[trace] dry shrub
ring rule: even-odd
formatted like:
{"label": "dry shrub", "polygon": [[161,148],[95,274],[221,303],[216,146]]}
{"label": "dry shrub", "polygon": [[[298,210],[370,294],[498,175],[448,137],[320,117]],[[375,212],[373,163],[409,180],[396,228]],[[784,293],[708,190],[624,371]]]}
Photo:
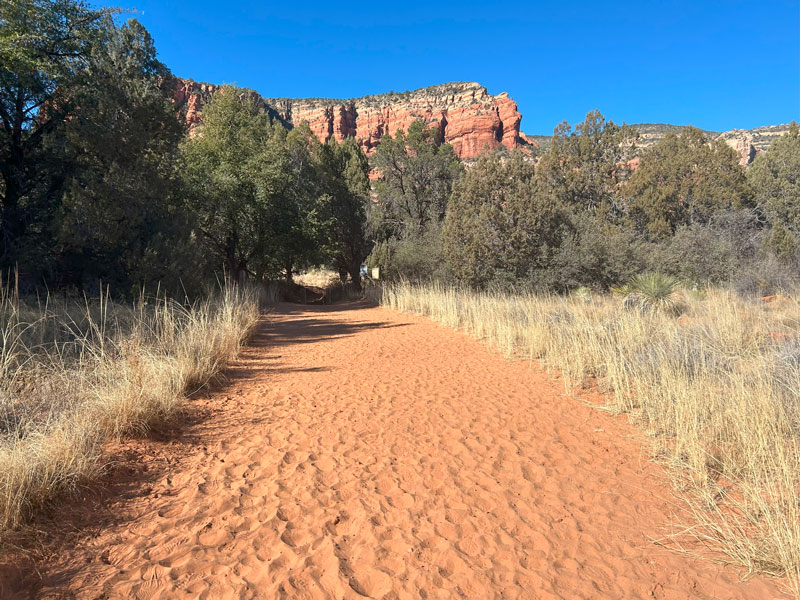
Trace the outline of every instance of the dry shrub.
{"label": "dry shrub", "polygon": [[436,286],[418,286],[402,283],[373,292],[385,306],[425,316],[483,339],[508,356],[536,359],[561,372],[568,390],[582,385],[587,375],[593,375],[607,395],[608,410],[628,414],[652,435],[656,454],[670,465],[675,484],[688,509],[680,536],[671,538],[674,546],[688,535],[751,571],[785,575],[794,594],[800,594],[800,325],[800,307],[797,300],[781,297],[779,302],[748,301],[724,290],[710,290],[705,294],[685,293],[681,299],[683,314],[678,319],[673,312],[624,310],[620,297],[596,296],[589,298],[479,293]]}
{"label": "dry shrub", "polygon": [[294,277],[294,281],[300,285],[308,287],[315,287],[323,289],[339,285],[341,285],[341,279],[338,273],[329,269],[312,269]]}
{"label": "dry shrub", "polygon": [[187,305],[163,298],[153,300],[142,297],[134,307],[115,304],[106,297],[93,302],[71,303],[47,300],[35,305],[25,304],[6,290],[0,298],[0,335],[2,342],[0,360],[0,531],[19,526],[35,507],[69,491],[96,474],[101,464],[101,446],[107,439],[143,430],[168,420],[186,395],[192,393],[221,371],[237,353],[260,318],[259,299],[256,289],[240,287],[224,289],[203,301]]}

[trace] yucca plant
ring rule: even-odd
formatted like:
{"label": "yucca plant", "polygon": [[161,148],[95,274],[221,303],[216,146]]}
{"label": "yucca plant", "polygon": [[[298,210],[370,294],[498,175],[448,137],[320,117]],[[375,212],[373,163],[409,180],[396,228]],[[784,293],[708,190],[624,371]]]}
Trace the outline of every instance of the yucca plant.
{"label": "yucca plant", "polygon": [[674,312],[679,309],[680,304],[677,292],[679,285],[679,280],[673,276],[652,272],[634,275],[629,282],[629,286],[632,291],[627,295],[625,303],[626,307],[638,306],[643,309],[652,310],[661,310]]}

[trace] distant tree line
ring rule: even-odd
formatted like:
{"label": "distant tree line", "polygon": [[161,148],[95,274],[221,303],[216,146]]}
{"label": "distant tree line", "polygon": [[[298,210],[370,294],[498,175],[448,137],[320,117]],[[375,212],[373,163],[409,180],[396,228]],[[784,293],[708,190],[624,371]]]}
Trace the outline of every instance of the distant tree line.
{"label": "distant tree line", "polygon": [[172,98],[173,81],[169,70],[157,60],[152,37],[134,18],[121,24],[114,11],[93,9],[80,0],[11,0],[0,4],[0,266],[5,277],[16,270],[24,286],[86,290],[102,283],[123,294],[159,285],[173,292],[200,289],[208,282],[225,277],[233,280],[287,277],[310,264],[328,264],[359,282],[359,267],[370,250],[365,231],[369,186],[367,158],[353,140],[321,145],[305,126],[288,131],[254,104],[248,93],[224,86],[204,111],[200,135],[189,137]]}
{"label": "distant tree line", "polygon": [[480,288],[524,288],[564,292],[580,286],[609,288],[646,269],[667,272],[690,282],[730,282],[754,293],[789,282],[800,266],[800,140],[796,126],[745,170],[730,147],[693,128],[670,134],[644,152],[636,148],[637,132],[593,113],[573,128],[564,122],[556,129],[547,150],[535,160],[519,151],[486,152],[467,168],[434,129],[420,119],[403,132],[385,136],[370,161],[353,138],[321,144],[305,124],[287,131],[243,90],[225,85],[204,108],[199,129],[190,137],[172,99],[173,76],[157,59],[151,35],[134,19],[123,22],[113,10],[91,8],[81,0],[11,0],[0,3],[0,265],[4,278],[16,270],[24,287],[88,291],[104,283],[121,295],[157,286],[170,292],[197,291],[213,280],[285,279],[310,266],[329,266],[359,286],[361,262],[381,267],[382,278],[439,279]]}
{"label": "distant tree line", "polygon": [[674,275],[689,284],[733,284],[746,293],[764,293],[796,282],[800,258],[800,138],[795,125],[747,169],[740,165],[736,153],[721,140],[713,141],[692,126],[679,133],[669,133],[658,143],[642,152],[636,147],[637,131],[612,123],[595,111],[573,128],[564,122],[557,127],[547,151],[534,161],[520,151],[485,153],[468,169],[452,165],[451,152],[444,144],[435,151],[429,148],[436,140],[419,141],[422,124],[412,127],[404,141],[401,135],[378,148],[374,162],[381,172],[370,228],[377,244],[369,260],[390,277],[448,280],[480,288],[528,289],[562,292],[582,286],[604,289],[624,283],[639,272],[656,271]]}

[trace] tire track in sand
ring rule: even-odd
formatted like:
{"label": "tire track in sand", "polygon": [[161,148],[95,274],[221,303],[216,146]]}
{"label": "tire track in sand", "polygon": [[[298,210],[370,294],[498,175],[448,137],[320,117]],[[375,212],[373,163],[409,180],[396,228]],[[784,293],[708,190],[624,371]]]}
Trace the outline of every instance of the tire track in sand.
{"label": "tire track in sand", "polygon": [[220,409],[207,421],[189,426],[205,444],[177,460],[145,496],[116,503],[123,516],[40,568],[44,574],[19,594],[45,598],[424,598],[665,598],[781,598],[773,581],[758,578],[742,583],[734,570],[671,553],[649,543],[669,521],[669,489],[662,472],[643,455],[643,437],[622,418],[612,418],[564,396],[562,385],[526,364],[508,362],[470,338],[425,320],[359,304],[312,307],[281,305],[260,335],[262,341],[247,349],[232,369],[236,382],[207,401]]}

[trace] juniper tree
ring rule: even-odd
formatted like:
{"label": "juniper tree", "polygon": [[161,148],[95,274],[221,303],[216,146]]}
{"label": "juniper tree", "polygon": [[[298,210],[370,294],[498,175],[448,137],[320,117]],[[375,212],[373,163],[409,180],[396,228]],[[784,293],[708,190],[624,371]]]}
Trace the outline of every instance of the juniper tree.
{"label": "juniper tree", "polygon": [[775,140],[765,154],[758,155],[748,170],[747,178],[754,193],[756,204],[765,215],[771,228],[768,244],[783,259],[793,257],[800,248],[800,133],[795,122],[787,133]]}
{"label": "juniper tree", "polygon": [[71,112],[54,137],[62,144],[60,176],[63,182],[63,190],[54,231],[57,242],[57,267],[79,284],[84,276],[113,283],[116,289],[172,280],[175,284],[196,257],[186,256],[189,245],[187,215],[177,204],[175,163],[177,149],[184,132],[175,105],[171,100],[170,73],[157,59],[152,39],[144,28],[133,18],[119,27],[107,16],[98,34],[98,39],[70,99]]}
{"label": "juniper tree", "polygon": [[534,177],[534,166],[517,150],[506,161],[495,155],[485,154],[455,183],[448,207],[443,234],[445,254],[451,269],[458,279],[478,287],[484,287],[498,277],[520,281],[525,280],[535,271],[548,268],[554,250],[558,247],[563,230],[566,226],[565,211],[558,203],[554,195],[540,189]]}
{"label": "juniper tree", "polygon": [[752,195],[736,153],[722,140],[710,141],[703,132],[690,126],[679,134],[670,131],[662,140],[642,153],[639,167],[622,189],[627,217],[640,233],[653,240],[660,240],[671,236],[681,225],[707,224],[714,212],[725,209],[752,206]]}
{"label": "juniper tree", "polygon": [[77,82],[87,67],[93,48],[98,42],[98,33],[105,11],[90,9],[86,3],[79,0],[4,0],[0,5],[0,230],[0,266],[13,266],[18,260],[23,237],[29,224],[38,219],[43,209],[42,203],[48,198],[46,175],[39,162],[47,134],[60,124],[68,113]]}

